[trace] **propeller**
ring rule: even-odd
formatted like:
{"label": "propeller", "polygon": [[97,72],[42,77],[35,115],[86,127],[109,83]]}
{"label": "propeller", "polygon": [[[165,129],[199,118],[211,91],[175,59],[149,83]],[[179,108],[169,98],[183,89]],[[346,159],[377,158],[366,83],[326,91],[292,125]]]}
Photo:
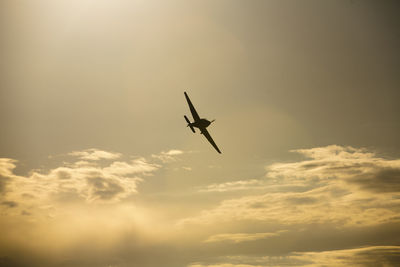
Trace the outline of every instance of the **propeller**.
{"label": "propeller", "polygon": [[193,127],[190,122],[190,121],[186,116],[185,114],[184,117],[187,123],[188,123],[187,126],[188,128],[189,126],[194,134],[195,132],[195,131]]}
{"label": "propeller", "polygon": [[188,124],[187,126],[191,125],[190,124],[190,120],[185,116],[184,117],[185,119]]}

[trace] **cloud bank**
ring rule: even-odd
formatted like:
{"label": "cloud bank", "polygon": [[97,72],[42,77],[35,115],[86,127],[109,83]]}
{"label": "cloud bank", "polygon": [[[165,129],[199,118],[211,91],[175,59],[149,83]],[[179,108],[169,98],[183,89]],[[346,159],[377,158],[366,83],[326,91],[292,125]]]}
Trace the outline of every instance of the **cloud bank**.
{"label": "cloud bank", "polygon": [[204,210],[200,216],[183,220],[181,223],[200,223],[211,224],[218,221],[249,220],[261,221],[272,220],[284,224],[309,223],[337,223],[338,227],[354,225],[375,225],[399,220],[400,204],[400,180],[398,176],[400,169],[400,160],[391,160],[378,157],[374,154],[363,149],[333,145],[331,146],[308,149],[293,150],[309,158],[309,159],[291,163],[276,163],[266,166],[266,176],[264,180],[247,180],[221,184],[214,184],[200,191],[224,191],[242,189],[254,189],[254,186],[259,186],[266,193],[224,200],[214,209]]}
{"label": "cloud bank", "polygon": [[[148,157],[130,158],[118,153],[94,149],[71,152],[66,161],[45,170],[33,170],[26,175],[14,174],[18,161],[7,158],[0,159],[0,236],[0,263],[5,266],[118,266],[222,267],[295,266],[397,266],[399,262],[400,245],[400,195],[398,174],[400,169],[400,160],[384,158],[367,149],[330,145],[332,146],[293,150],[304,158],[291,162],[277,162],[265,166],[265,175],[257,179],[245,178],[199,186],[189,179],[194,171],[188,172],[183,168],[190,168],[185,151],[173,150]],[[168,185],[177,183],[179,174],[185,183],[181,193]]]}

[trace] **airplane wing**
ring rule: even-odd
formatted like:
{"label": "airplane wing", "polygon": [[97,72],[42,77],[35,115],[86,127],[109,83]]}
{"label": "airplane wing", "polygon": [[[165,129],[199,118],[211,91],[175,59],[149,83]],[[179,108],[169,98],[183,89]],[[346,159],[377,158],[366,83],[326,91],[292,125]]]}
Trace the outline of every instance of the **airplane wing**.
{"label": "airplane wing", "polygon": [[196,121],[200,120],[200,118],[191,101],[188,96],[186,92],[184,92],[184,94],[188,103],[190,110],[192,114],[192,116],[195,122]]}
{"label": "airplane wing", "polygon": [[218,152],[218,153],[222,153],[221,152],[213,140],[211,136],[208,131],[204,128],[201,128],[201,132],[207,139]]}

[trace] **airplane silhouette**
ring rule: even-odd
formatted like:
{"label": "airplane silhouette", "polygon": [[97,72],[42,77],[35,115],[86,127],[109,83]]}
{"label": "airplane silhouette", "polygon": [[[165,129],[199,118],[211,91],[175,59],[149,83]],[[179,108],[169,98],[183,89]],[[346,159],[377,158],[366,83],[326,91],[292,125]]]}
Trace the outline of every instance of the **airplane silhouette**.
{"label": "airplane silhouette", "polygon": [[201,134],[203,134],[216,150],[218,153],[222,153],[221,152],[213,140],[206,128],[213,122],[216,120],[208,121],[208,120],[204,118],[200,118],[186,92],[184,92],[184,94],[188,103],[194,121],[192,124],[190,121],[185,114],[184,117],[187,123],[188,123],[187,127],[191,127],[190,128],[194,134],[195,132],[194,126],[200,130]]}

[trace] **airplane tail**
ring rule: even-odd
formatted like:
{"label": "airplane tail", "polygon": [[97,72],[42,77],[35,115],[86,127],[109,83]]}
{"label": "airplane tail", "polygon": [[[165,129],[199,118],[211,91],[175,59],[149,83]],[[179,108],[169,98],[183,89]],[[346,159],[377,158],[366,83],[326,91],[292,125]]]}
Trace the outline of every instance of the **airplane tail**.
{"label": "airplane tail", "polygon": [[185,114],[184,117],[187,123],[188,123],[187,127],[188,125],[191,129],[194,134],[195,132],[195,131],[193,127],[190,122],[190,121],[186,116]]}

